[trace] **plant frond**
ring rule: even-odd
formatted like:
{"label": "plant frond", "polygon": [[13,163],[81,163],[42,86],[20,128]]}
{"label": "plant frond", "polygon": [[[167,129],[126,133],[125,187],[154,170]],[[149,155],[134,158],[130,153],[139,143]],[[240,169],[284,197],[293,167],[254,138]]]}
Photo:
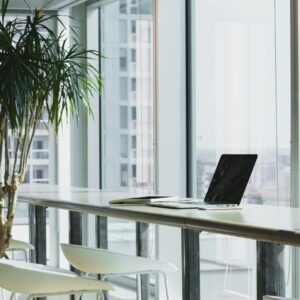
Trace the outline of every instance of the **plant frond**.
{"label": "plant frond", "polygon": [[[79,118],[82,107],[87,113],[91,113],[89,97],[93,92],[101,92],[102,86],[102,78],[98,71],[90,62],[101,57],[97,51],[82,48],[74,31],[70,47],[66,38],[67,30],[58,15],[47,15],[43,11],[49,1],[44,1],[41,8],[31,10],[31,15],[24,18],[17,18],[5,24],[4,20],[9,0],[2,0],[2,22],[0,22],[0,105],[7,114],[11,128],[15,130],[23,125],[27,109],[33,112],[37,105],[42,105],[48,114],[48,126],[53,125],[57,132],[64,115],[70,115]],[[63,29],[57,35],[48,25],[52,20],[63,25]]]}

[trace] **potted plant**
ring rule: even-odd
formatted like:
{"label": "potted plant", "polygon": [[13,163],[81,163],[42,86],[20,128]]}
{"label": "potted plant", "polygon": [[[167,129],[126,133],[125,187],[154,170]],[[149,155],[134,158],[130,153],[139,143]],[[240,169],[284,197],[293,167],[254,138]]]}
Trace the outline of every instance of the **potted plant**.
{"label": "potted plant", "polygon": [[[7,20],[7,11],[9,0],[2,0],[0,27],[0,258],[4,256],[9,243],[14,218],[15,208],[19,186],[23,183],[29,154],[37,126],[40,121],[41,114],[45,111],[48,115],[48,126],[53,126],[56,133],[59,128],[64,114],[78,117],[82,107],[90,113],[89,95],[94,91],[101,92],[101,77],[99,73],[90,63],[90,59],[97,57],[99,52],[83,49],[75,38],[72,42],[72,46],[68,47],[64,30],[56,35],[48,25],[50,21],[60,22],[59,17],[45,14],[44,8],[32,10],[31,15],[23,18],[16,17],[12,20]],[[13,153],[10,152],[9,137],[15,139],[16,145]]]}

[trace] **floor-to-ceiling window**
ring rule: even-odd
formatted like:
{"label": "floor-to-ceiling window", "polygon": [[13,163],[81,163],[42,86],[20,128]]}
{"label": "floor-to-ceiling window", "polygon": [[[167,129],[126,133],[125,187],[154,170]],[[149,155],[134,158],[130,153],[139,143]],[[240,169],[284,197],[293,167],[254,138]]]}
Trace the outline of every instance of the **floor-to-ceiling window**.
{"label": "floor-to-ceiling window", "polygon": [[[258,159],[244,196],[243,203],[249,203],[286,206],[290,206],[290,195],[291,151],[290,147],[291,129],[290,54],[290,12],[289,1],[280,0],[246,1],[220,0],[193,0],[191,35],[192,51],[192,76],[193,162],[193,194],[202,199],[206,192],[218,160],[222,153],[258,153]],[[222,299],[226,297],[232,299],[256,299],[256,265],[255,242],[246,240],[208,234],[201,236],[201,275],[203,287],[202,292],[207,294],[207,299]],[[215,284],[210,289],[206,283],[212,269],[217,270],[213,274]],[[287,274],[286,285],[290,284]]]}
{"label": "floor-to-ceiling window", "polygon": [[103,173],[102,177],[103,187],[117,190],[132,191],[153,192],[154,188],[153,153],[153,6],[152,1],[127,1],[115,1],[110,4],[101,7],[100,17],[101,53],[103,57],[101,64],[102,75],[104,80],[104,90],[101,98],[102,118],[102,159]]}
{"label": "floor-to-ceiling window", "polygon": [[[101,117],[101,174],[102,188],[117,191],[127,191],[143,193],[153,193],[155,188],[154,167],[154,162],[153,83],[153,1],[127,0],[119,0],[110,2],[100,7],[99,21],[100,25],[100,50],[103,57],[101,61],[101,69],[104,87],[100,105]],[[108,249],[116,251],[136,255],[136,223],[122,220],[108,218]],[[154,226],[151,226],[149,237],[149,255],[154,257],[155,251]]]}

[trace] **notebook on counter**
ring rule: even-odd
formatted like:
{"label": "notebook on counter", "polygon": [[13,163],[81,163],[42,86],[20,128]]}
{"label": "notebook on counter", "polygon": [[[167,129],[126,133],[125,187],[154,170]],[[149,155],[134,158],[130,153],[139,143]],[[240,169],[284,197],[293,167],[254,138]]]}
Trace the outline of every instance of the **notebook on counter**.
{"label": "notebook on counter", "polygon": [[158,196],[148,195],[146,196],[140,196],[127,198],[112,200],[108,202],[111,204],[139,205],[151,203],[173,201],[179,198],[175,197],[167,196]]}
{"label": "notebook on counter", "polygon": [[194,208],[205,210],[230,210],[241,209],[240,203],[249,180],[257,158],[257,154],[223,154],[220,158],[211,181],[207,192],[204,199],[193,199],[189,198],[177,200],[170,199],[161,201],[149,202],[148,205],[153,206],[178,209],[183,209]]}

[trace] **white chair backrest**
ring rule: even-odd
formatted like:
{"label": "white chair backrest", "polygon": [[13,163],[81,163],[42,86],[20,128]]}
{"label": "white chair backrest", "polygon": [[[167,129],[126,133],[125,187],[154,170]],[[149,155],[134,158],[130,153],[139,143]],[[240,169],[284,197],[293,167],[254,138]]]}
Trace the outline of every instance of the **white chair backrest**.
{"label": "white chair backrest", "polygon": [[103,289],[112,290],[111,285],[103,281],[93,280],[82,278],[71,271],[59,269],[47,266],[17,261],[7,260],[2,259],[0,262],[0,286],[15,293],[35,294],[39,294],[43,293],[47,294],[54,293],[63,293],[63,292],[81,289],[84,290],[99,290]]}
{"label": "white chair backrest", "polygon": [[165,272],[176,271],[176,267],[172,264],[152,259],[116,253],[111,251],[75,245],[65,244],[61,244],[62,249],[65,256],[72,266],[73,266],[79,270],[90,273],[101,274],[126,273],[136,273],[146,271]]}

